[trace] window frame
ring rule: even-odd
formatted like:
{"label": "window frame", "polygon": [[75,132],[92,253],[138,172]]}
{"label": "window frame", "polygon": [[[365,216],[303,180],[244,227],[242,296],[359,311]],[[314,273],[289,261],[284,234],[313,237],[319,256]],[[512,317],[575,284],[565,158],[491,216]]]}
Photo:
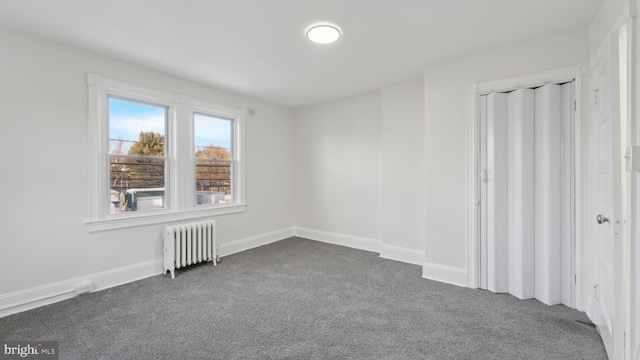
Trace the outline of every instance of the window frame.
{"label": "window frame", "polygon": [[[242,212],[246,211],[244,168],[244,120],[247,110],[228,107],[193,99],[187,96],[155,90],[107,78],[94,74],[88,74],[87,79],[88,84],[89,180],[89,207],[87,224],[89,232],[97,232],[194,219]],[[109,209],[109,151],[109,135],[108,102],[109,97],[164,106],[167,108],[167,118],[165,140],[165,155],[167,163],[165,170],[165,208],[150,211],[110,214]],[[234,172],[232,176],[233,202],[225,204],[213,204],[209,206],[196,206],[195,167],[193,114],[197,112],[233,119],[233,136]]]}

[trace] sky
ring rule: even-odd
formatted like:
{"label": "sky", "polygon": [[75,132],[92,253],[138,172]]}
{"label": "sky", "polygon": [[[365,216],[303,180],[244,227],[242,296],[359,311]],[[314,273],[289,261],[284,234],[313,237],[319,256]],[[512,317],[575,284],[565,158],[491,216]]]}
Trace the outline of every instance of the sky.
{"label": "sky", "polygon": [[[155,132],[166,136],[165,123],[167,108],[159,106],[129,101],[110,97],[108,102],[109,110],[109,139],[124,139],[123,150],[125,154],[133,143],[138,140],[140,132]],[[230,149],[231,143],[232,120],[196,113],[194,117],[195,147],[213,145]]]}
{"label": "sky", "polygon": [[196,113],[194,116],[194,133],[196,134],[194,143],[196,147],[201,146],[213,145],[230,149],[231,136],[232,130],[232,120]]}

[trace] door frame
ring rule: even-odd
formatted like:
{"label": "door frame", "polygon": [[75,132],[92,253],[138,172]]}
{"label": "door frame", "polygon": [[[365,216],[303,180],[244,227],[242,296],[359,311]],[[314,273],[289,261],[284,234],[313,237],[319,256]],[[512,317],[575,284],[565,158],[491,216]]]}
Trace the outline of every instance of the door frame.
{"label": "door frame", "polygon": [[[573,149],[574,157],[574,194],[581,194],[585,186],[583,178],[585,152],[584,143],[588,138],[584,139],[585,125],[588,135],[589,108],[584,96],[589,94],[589,81],[590,69],[588,63],[579,65],[538,73],[479,83],[471,83],[466,85],[467,132],[467,236],[467,260],[468,288],[478,288],[480,284],[480,239],[481,191],[480,146],[481,142],[480,135],[480,96],[494,92],[504,92],[523,87],[534,87],[552,83],[560,83],[575,80],[575,95],[576,107],[575,111]],[[565,260],[572,262],[571,273],[575,275],[575,281],[571,282],[573,298],[571,306],[581,309],[583,305],[583,298],[585,287],[580,280],[587,262],[581,257],[585,251],[580,241],[571,241],[575,245],[571,251],[570,258]],[[583,206],[580,202],[580,196],[574,196],[574,220],[573,239],[580,239],[583,231]]]}

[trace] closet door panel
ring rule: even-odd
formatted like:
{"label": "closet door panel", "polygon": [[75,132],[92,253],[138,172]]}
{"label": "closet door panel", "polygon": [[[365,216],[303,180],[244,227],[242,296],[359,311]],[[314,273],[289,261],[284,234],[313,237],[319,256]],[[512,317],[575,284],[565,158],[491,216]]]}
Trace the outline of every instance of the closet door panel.
{"label": "closet door panel", "polygon": [[508,291],[508,194],[506,190],[508,186],[508,95],[504,93],[495,93],[487,95],[487,167],[488,171],[487,180],[487,205],[488,209],[487,234],[487,289],[492,292],[501,293]]}
{"label": "closet door panel", "polygon": [[535,89],[535,297],[539,300],[548,305],[558,304],[562,302],[562,155],[561,140],[563,111],[562,110],[562,89],[560,85],[551,84]]}
{"label": "closet door panel", "polygon": [[534,182],[535,158],[534,134],[535,128],[534,120],[535,96],[534,89],[519,89],[508,94],[508,292],[521,299],[529,299],[535,297],[535,239],[534,235],[535,227],[534,217],[535,207],[535,186]]}

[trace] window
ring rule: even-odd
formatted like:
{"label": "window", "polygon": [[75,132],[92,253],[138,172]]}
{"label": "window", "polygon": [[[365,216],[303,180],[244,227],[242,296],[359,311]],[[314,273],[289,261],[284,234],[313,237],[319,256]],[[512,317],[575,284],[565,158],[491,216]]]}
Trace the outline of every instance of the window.
{"label": "window", "polygon": [[109,146],[108,160],[109,168],[109,177],[110,215],[128,211],[143,211],[165,208],[167,162],[165,137],[168,117],[168,107],[152,104],[146,104],[130,100],[108,96],[107,100],[108,108]]}
{"label": "window", "polygon": [[227,119],[199,113],[194,113],[193,119],[194,123],[194,153],[195,159],[196,205],[206,205],[233,202],[233,154],[233,119]]}
{"label": "window", "polygon": [[245,211],[242,150],[244,111],[199,101],[185,96],[161,92],[89,74],[90,186],[89,231],[94,232],[232,213]]}

